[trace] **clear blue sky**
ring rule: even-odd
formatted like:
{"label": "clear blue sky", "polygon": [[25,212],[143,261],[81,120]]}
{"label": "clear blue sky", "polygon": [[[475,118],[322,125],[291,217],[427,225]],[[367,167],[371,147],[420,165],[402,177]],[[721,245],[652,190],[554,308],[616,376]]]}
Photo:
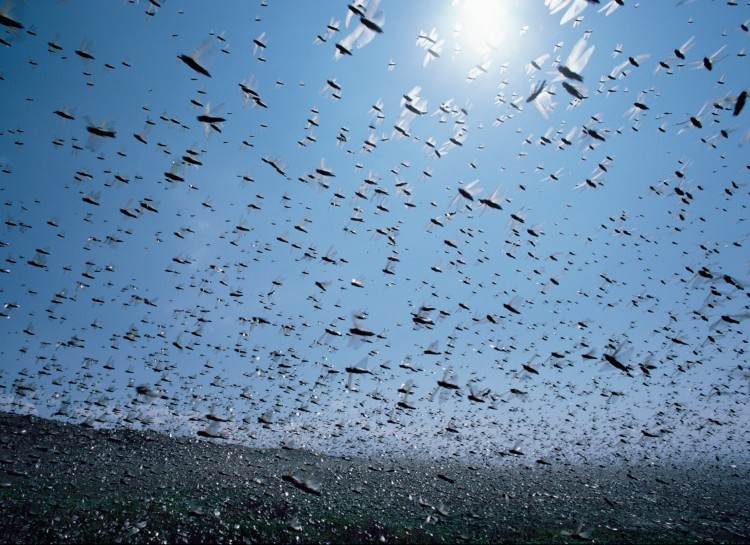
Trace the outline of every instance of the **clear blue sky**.
{"label": "clear blue sky", "polygon": [[[748,115],[736,105],[750,84],[747,2],[526,2],[365,2],[356,16],[345,2],[256,2],[192,3],[166,0],[158,7],[148,2],[10,3],[0,51],[0,194],[3,205],[0,344],[3,408],[73,419],[193,433],[208,426],[207,413],[231,419],[210,429],[235,440],[274,447],[282,441],[332,452],[400,447],[428,454],[474,450],[492,455],[514,446],[544,457],[619,453],[634,456],[746,449],[748,408]],[[449,367],[458,389],[437,387]],[[210,78],[179,59],[190,54]],[[405,405],[399,386],[414,381]],[[348,378],[347,366],[371,370]],[[352,52],[337,59],[336,43]],[[158,396],[137,394],[139,384]]]}

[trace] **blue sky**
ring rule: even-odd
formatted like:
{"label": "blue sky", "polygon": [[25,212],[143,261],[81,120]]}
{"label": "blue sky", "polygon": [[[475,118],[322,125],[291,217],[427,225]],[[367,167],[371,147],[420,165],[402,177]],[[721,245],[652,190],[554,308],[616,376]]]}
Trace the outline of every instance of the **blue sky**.
{"label": "blue sky", "polygon": [[[489,455],[514,446],[543,455],[701,452],[746,445],[747,393],[747,111],[732,113],[747,88],[748,5],[706,1],[587,5],[583,2],[368,2],[347,22],[347,2],[228,2],[221,6],[168,2],[12,3],[4,13],[25,28],[3,27],[0,160],[3,212],[2,339],[4,408],[52,415],[64,404],[73,421],[94,420],[100,425],[152,426],[191,433],[206,427],[209,412],[231,419],[211,429],[235,440],[273,446],[282,441],[325,450],[398,448],[463,453],[468,442]],[[211,76],[200,74],[177,57],[190,54]],[[458,389],[436,388],[448,368]],[[86,124],[115,132],[114,138],[90,135]],[[362,365],[372,372],[348,378],[347,367]],[[562,76],[561,64],[581,75],[583,82]],[[265,108],[243,93],[239,84],[254,90]],[[413,382],[405,409],[400,386]],[[337,42],[354,53],[335,58]],[[361,20],[381,25],[382,34],[369,30]],[[201,124],[202,113],[225,120]],[[350,331],[359,328],[374,333],[365,338]],[[137,394],[141,384],[159,396]],[[643,429],[660,437],[644,442]],[[526,99],[539,89],[538,105]],[[472,389],[483,401],[468,400]]]}

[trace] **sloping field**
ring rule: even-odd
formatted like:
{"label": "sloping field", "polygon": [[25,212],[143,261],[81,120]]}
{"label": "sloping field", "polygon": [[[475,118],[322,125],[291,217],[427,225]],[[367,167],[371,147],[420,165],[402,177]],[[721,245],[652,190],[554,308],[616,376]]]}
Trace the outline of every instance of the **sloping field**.
{"label": "sloping field", "polygon": [[277,449],[262,450],[204,440],[125,430],[99,430],[32,417],[6,414],[0,415],[0,541],[32,543],[50,542],[133,543],[179,542],[379,542],[394,543],[457,542],[495,543],[499,542],[560,543],[589,539],[598,543],[697,542],[750,543],[750,519],[748,511],[748,468],[717,464],[685,465],[677,467],[552,465],[520,456],[502,456],[478,466],[454,460],[441,463],[397,458],[359,459],[331,457],[304,451]]}

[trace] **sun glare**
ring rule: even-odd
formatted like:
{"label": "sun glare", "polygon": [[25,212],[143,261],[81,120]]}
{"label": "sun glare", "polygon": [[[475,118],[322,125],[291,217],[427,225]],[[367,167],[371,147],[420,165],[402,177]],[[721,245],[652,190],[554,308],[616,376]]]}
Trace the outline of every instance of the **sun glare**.
{"label": "sun glare", "polygon": [[502,0],[461,0],[459,22],[462,37],[467,46],[476,51],[484,51],[488,49],[496,49],[500,47],[514,27],[512,5],[515,3]]}

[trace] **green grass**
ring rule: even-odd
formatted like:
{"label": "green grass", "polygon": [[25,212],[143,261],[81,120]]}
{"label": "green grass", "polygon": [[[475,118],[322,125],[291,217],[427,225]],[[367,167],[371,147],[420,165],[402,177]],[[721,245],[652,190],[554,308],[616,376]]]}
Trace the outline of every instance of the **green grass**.
{"label": "green grass", "polygon": [[[98,544],[167,542],[172,543],[228,543],[239,542],[262,543],[374,543],[382,539],[386,543],[454,543],[467,542],[481,544],[506,543],[576,543],[575,539],[561,534],[561,528],[543,525],[512,528],[506,524],[474,520],[458,515],[439,517],[436,523],[425,523],[426,516],[419,513],[393,520],[375,520],[362,512],[343,515],[316,508],[296,513],[288,504],[269,498],[263,501],[251,500],[239,490],[231,490],[226,494],[210,494],[200,497],[191,490],[166,490],[151,494],[125,498],[115,490],[96,497],[53,493],[31,482],[26,486],[0,489],[0,541],[31,543],[65,542]],[[595,532],[591,535],[595,543],[695,543],[697,539],[675,533],[667,536],[640,532]],[[294,530],[289,523],[295,516],[300,528]],[[201,516],[191,515],[190,511],[205,513]]]}
{"label": "green grass", "polygon": [[[356,543],[491,543],[561,544],[582,542],[570,535],[582,522],[595,544],[700,543],[750,543],[746,504],[748,477],[746,473],[701,472],[677,468],[666,474],[670,486],[644,478],[636,482],[617,469],[582,468],[574,471],[534,470],[510,467],[469,471],[455,463],[450,469],[456,484],[436,478],[444,469],[425,462],[402,460],[381,463],[325,457],[302,451],[254,450],[207,442],[169,439],[163,436],[122,432],[114,443],[110,434],[46,422],[7,421],[0,431],[12,439],[0,443],[0,543]],[[321,482],[321,495],[310,494],[281,479],[291,472]],[[576,487],[579,482],[595,483],[595,487]],[[605,502],[603,497],[616,497],[617,502]],[[648,468],[638,468],[644,476]]]}

